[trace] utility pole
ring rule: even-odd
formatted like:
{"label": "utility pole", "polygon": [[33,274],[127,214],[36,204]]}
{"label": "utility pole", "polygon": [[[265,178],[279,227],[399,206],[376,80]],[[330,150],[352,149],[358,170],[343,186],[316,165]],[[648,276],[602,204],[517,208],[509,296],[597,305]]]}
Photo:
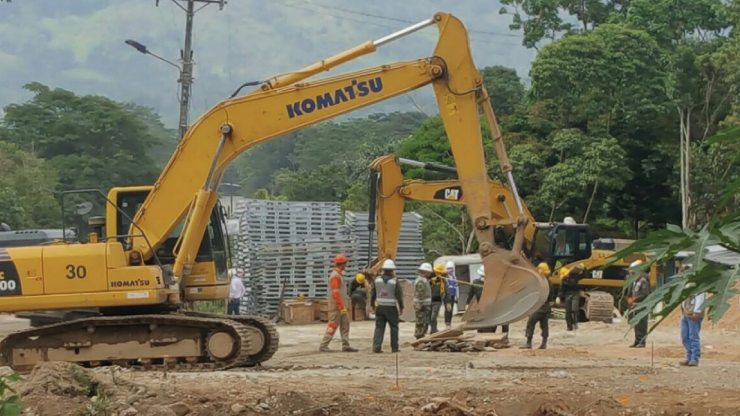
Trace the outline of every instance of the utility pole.
{"label": "utility pole", "polygon": [[[191,88],[194,81],[193,74],[193,60],[192,39],[193,23],[195,14],[210,4],[219,4],[219,10],[223,10],[224,5],[228,2],[224,0],[170,0],[176,5],[182,9],[186,14],[186,20],[184,49],[180,51],[182,66],[180,77],[177,82],[181,84],[180,91],[180,100],[179,123],[178,128],[180,141],[184,136],[188,129],[188,113],[191,95]],[[195,8],[196,3],[203,3],[199,8]],[[187,3],[184,7],[180,2]],[[156,0],[157,7],[160,0]]]}

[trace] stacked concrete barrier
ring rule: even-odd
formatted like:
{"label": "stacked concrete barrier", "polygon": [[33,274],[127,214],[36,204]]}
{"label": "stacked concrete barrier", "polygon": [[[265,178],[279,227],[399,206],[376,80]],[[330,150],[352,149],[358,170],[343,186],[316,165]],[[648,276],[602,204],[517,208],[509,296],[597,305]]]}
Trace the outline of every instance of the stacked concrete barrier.
{"label": "stacked concrete barrier", "polygon": [[[416,278],[416,271],[420,263],[424,261],[424,255],[422,247],[422,216],[414,212],[403,213],[401,232],[395,261],[397,267],[396,274],[399,278],[412,279]],[[369,243],[368,212],[349,212],[345,212],[345,234],[356,237],[358,246],[356,250],[366,264]],[[372,257],[377,256],[377,230],[373,239]]]}
{"label": "stacked concrete barrier", "polygon": [[356,241],[352,236],[340,234],[341,212],[339,203],[268,201],[264,200],[240,199],[234,211],[240,214],[239,229],[235,251],[236,265],[242,272],[247,292],[242,302],[243,311],[251,314],[272,315],[277,314],[280,296],[289,299],[303,295],[307,297],[327,297],[327,281],[333,265],[333,256],[342,252],[350,259],[345,276],[353,276],[359,266]]}

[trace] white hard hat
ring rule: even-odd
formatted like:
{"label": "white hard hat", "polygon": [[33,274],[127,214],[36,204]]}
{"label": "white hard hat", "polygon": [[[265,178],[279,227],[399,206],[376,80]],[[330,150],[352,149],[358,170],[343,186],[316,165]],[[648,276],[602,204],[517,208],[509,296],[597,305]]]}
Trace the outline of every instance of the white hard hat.
{"label": "white hard hat", "polygon": [[482,277],[486,276],[485,275],[485,266],[483,265],[481,265],[477,271],[477,274]]}
{"label": "white hard hat", "polygon": [[418,270],[428,272],[433,272],[433,269],[431,264],[429,263],[422,263],[419,268]]}
{"label": "white hard hat", "polygon": [[237,270],[235,268],[232,268],[228,269],[228,274],[229,278],[231,278],[237,275]]}
{"label": "white hard hat", "polygon": [[643,262],[643,261],[638,259],[632,262],[629,267],[634,269],[641,265]]}
{"label": "white hard hat", "polygon": [[388,259],[384,261],[382,267],[383,270],[395,270],[396,268],[396,266],[393,260],[389,259]]}
{"label": "white hard hat", "polygon": [[573,217],[572,217],[568,216],[570,217],[565,217],[563,223],[571,225],[576,224],[576,222]]}
{"label": "white hard hat", "polygon": [[445,266],[446,266],[447,269],[454,269],[455,267],[455,265],[453,261],[447,261]]}

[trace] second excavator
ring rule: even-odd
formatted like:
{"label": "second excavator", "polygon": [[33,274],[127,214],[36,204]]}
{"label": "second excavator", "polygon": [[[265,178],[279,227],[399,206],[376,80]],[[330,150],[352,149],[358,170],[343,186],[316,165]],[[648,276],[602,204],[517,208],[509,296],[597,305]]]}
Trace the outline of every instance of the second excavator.
{"label": "second excavator", "polygon": [[[192,289],[202,299],[224,297],[220,256],[205,256],[217,263],[215,272],[195,270],[204,246],[208,255],[220,250],[218,223],[211,220],[218,201],[217,190],[227,165],[245,150],[273,138],[425,86],[432,85],[454,157],[459,180],[488,274],[484,291],[485,299],[466,315],[471,327],[483,327],[516,321],[536,310],[547,299],[548,283],[520,253],[527,216],[517,195],[513,175],[483,80],[472,59],[466,29],[456,17],[439,12],[432,17],[393,34],[363,44],[293,72],[271,78],[253,92],[223,100],[196,121],[182,139],[154,186],[131,190],[118,189],[115,197],[107,198],[111,214],[95,222],[96,231],[85,244],[64,243],[47,246],[0,248],[0,313],[40,310],[98,308],[102,316],[43,326],[11,334],[0,343],[2,364],[25,372],[41,361],[58,360],[90,366],[116,365],[210,370],[255,364],[268,359],[278,346],[274,325],[254,318],[243,320],[214,315],[197,315],[182,308]],[[493,229],[502,221],[492,217],[479,115],[479,104],[490,126],[499,160],[513,192],[517,213],[510,221],[518,225],[512,252],[495,245]],[[369,53],[386,44],[429,26],[436,26],[440,36],[431,57],[385,65],[309,82],[308,78]],[[191,281],[193,275],[205,276],[203,282]],[[204,244],[204,237],[215,240],[214,245]]]}
{"label": "second excavator", "polygon": [[[541,256],[539,261],[545,261],[553,272],[549,277],[554,286],[560,285],[562,271],[568,270],[581,262],[589,276],[578,283],[583,287],[581,296],[585,320],[611,322],[616,299],[628,275],[628,268],[634,260],[646,260],[645,254],[637,253],[605,267],[616,250],[603,245],[601,240],[592,240],[588,225],[567,221],[560,223],[537,223],[524,203],[523,213],[527,218],[519,230],[524,239],[523,250],[527,258],[534,258],[537,251]],[[402,166],[406,165],[455,176],[457,172],[456,168],[400,158],[393,155],[385,155],[374,160],[370,166],[370,185],[371,217],[369,223],[374,225],[376,212],[379,224],[377,257],[371,263],[377,264],[387,258],[395,258],[401,229],[401,222],[405,204],[409,201],[448,204],[464,206],[466,197],[458,180],[405,180],[402,173]],[[512,189],[495,180],[488,179],[491,214],[493,218],[499,220],[505,236],[509,238],[517,235],[515,216],[518,209]],[[651,285],[655,286],[656,271],[654,266],[650,271]],[[509,245],[511,241],[501,241],[501,245]]]}

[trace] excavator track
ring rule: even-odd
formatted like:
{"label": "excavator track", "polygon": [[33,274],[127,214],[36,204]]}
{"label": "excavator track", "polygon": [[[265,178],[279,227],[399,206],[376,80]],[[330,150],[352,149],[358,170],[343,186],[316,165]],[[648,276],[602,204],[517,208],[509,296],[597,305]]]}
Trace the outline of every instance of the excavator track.
{"label": "excavator track", "polygon": [[613,322],[614,298],[610,293],[599,291],[589,291],[585,293],[586,301],[585,307],[586,317],[589,321],[596,321],[609,323]]}
{"label": "excavator track", "polygon": [[137,369],[175,371],[215,371],[248,365],[251,354],[257,356],[263,348],[256,349],[252,346],[253,330],[233,319],[190,316],[184,314],[169,314],[97,317],[59,323],[17,332],[9,335],[0,344],[0,364],[9,366],[20,373],[30,372],[39,361],[60,361],[76,363],[86,367],[95,367],[115,365]]}
{"label": "excavator track", "polygon": [[[258,353],[248,357],[247,362],[243,366],[249,367],[259,365],[263,362],[267,361],[272,358],[277,351],[279,346],[279,334],[277,330],[277,326],[270,319],[255,315],[231,315],[227,318],[236,321],[243,325],[255,328],[260,331],[263,341],[263,345]],[[187,311],[185,315],[200,317],[217,317],[224,320],[222,316],[213,314]]]}

